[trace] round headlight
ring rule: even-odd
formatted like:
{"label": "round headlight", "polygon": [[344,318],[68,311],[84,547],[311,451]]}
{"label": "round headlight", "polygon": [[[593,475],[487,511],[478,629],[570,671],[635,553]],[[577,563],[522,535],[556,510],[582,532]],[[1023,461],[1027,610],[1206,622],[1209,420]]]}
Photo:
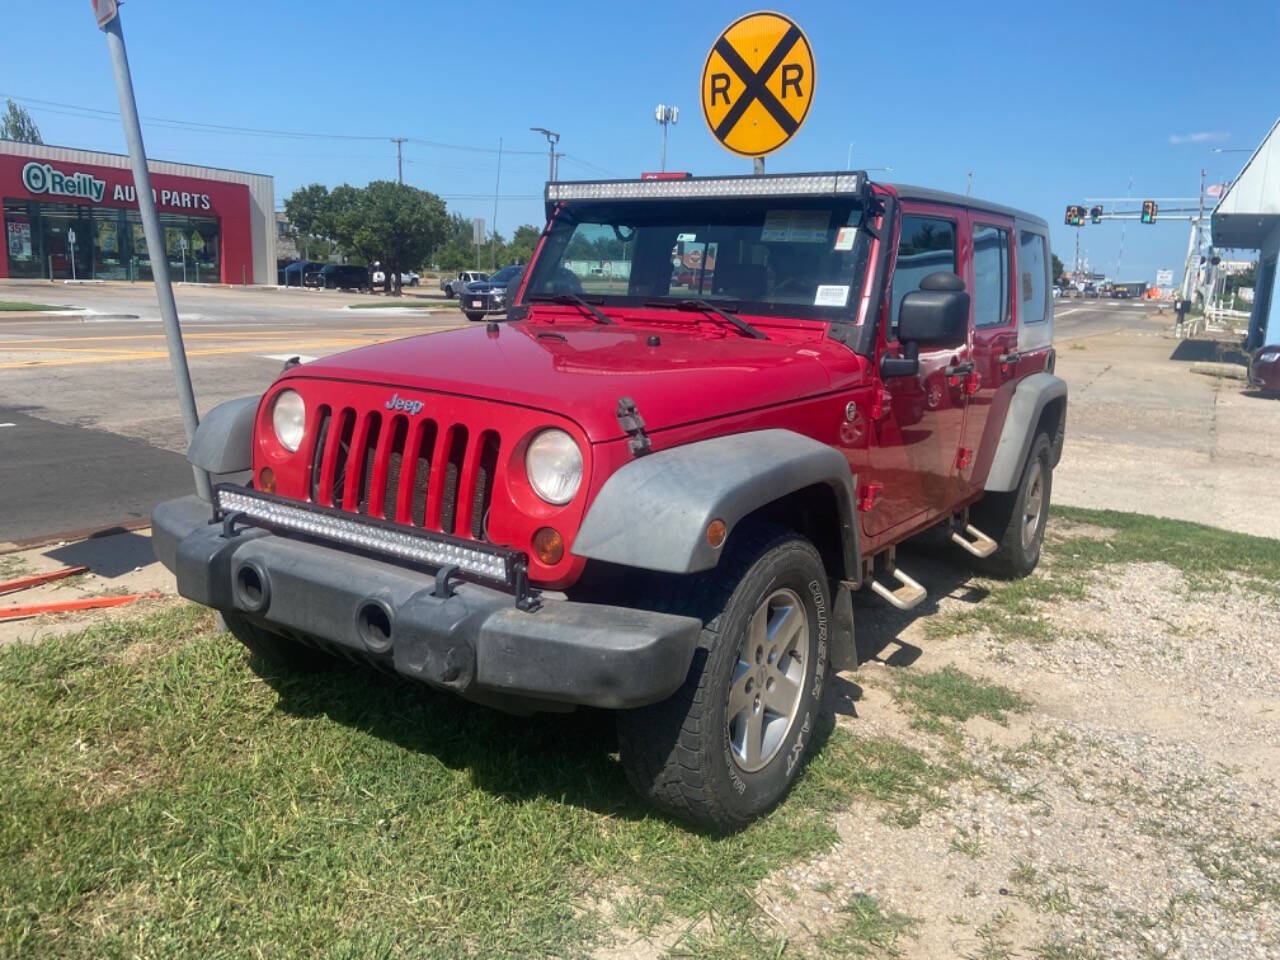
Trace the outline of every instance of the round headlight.
{"label": "round headlight", "polygon": [[305,407],[303,399],[295,390],[284,390],[275,398],[272,414],[273,427],[277,438],[281,445],[291,452],[296,452],[303,439],[305,424]]}
{"label": "round headlight", "polygon": [[530,445],[526,455],[526,470],[531,485],[538,496],[548,503],[559,505],[567,504],[576,493],[581,483],[583,467],[582,454],[577,444],[569,434],[559,429],[546,429],[537,435]]}

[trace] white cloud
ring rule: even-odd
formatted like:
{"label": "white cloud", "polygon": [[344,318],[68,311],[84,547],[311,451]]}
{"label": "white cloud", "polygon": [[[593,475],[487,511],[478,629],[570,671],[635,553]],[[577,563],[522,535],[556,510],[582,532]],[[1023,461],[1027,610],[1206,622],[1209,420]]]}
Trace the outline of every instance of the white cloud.
{"label": "white cloud", "polygon": [[1219,142],[1228,140],[1230,135],[1226,132],[1210,131],[1200,131],[1186,134],[1171,134],[1168,138],[1169,143],[1175,145],[1189,143]]}

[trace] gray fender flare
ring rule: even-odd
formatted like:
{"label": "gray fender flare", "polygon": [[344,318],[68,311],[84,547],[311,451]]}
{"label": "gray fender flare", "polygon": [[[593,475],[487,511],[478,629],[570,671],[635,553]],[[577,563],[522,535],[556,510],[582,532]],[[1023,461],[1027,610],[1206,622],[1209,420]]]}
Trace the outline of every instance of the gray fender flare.
{"label": "gray fender flare", "polygon": [[254,421],[261,398],[257,395],[227,401],[212,408],[201,421],[187,452],[187,458],[190,463],[212,474],[227,474],[250,470],[252,465],[252,442]]}
{"label": "gray fender flare", "polygon": [[1017,383],[1009,405],[1000,437],[985,486],[986,491],[1008,492],[1017,488],[1030,447],[1043,412],[1050,403],[1061,400],[1064,406],[1060,423],[1052,438],[1055,461],[1060,454],[1066,415],[1065,404],[1068,391],[1066,382],[1052,374],[1041,372],[1032,375]]}
{"label": "gray fender flare", "polygon": [[723,521],[730,532],[744,516],[782,497],[819,483],[828,486],[834,494],[846,570],[828,572],[833,579],[857,578],[859,567],[858,529],[853,477],[847,459],[836,449],[790,430],[770,429],[707,439],[650,454],[629,462],[607,480],[589,509],[572,547],[574,555],[643,569],[674,573],[689,573],[714,568],[722,551],[707,544],[706,529],[715,518]]}

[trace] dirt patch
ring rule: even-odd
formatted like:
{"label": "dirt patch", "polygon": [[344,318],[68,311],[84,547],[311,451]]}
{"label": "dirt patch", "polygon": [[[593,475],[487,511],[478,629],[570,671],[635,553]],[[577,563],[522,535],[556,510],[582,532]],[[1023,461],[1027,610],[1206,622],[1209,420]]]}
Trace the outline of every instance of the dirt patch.
{"label": "dirt patch", "polygon": [[[912,958],[965,957],[1137,958],[1280,957],[1280,751],[1275,734],[1280,705],[1280,602],[1241,577],[1227,577],[1218,590],[1193,589],[1178,569],[1157,562],[1107,565],[1071,602],[1031,603],[1052,637],[1027,639],[963,620],[974,584],[960,585],[940,601],[929,640],[923,620],[903,623],[890,613],[859,618],[888,636],[873,645],[889,651],[838,682],[855,691],[834,721],[857,737],[888,736],[961,773],[913,826],[893,817],[876,801],[858,801],[835,815],[838,843],[822,856],[775,872],[750,893],[760,906],[753,932],[715,940],[726,956],[746,955],[741,942],[772,944],[786,956],[824,956],[851,903],[866,902],[911,919],[880,952]],[[903,698],[902,671],[933,678],[960,669],[976,684],[1003,686],[1031,704],[1004,717],[972,716],[960,722],[921,716],[918,702]],[[621,952],[598,952],[599,957],[682,955],[708,937],[670,925],[620,938]],[[1108,529],[1080,524],[1055,527],[1054,538],[1108,539]],[[956,626],[939,641],[936,620]]]}

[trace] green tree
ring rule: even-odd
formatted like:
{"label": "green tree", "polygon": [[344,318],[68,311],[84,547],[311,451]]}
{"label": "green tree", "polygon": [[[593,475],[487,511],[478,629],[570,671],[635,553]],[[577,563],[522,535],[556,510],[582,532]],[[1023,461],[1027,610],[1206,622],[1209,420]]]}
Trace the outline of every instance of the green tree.
{"label": "green tree", "polygon": [[0,119],[0,139],[37,144],[43,143],[39,130],[27,111],[12,100],[8,98],[6,112]]}
{"label": "green tree", "polygon": [[362,190],[343,184],[330,193],[330,235],[346,253],[368,263],[379,262],[384,273],[386,292],[399,292],[399,275],[403,270],[420,268],[429,256],[447,237],[450,223],[443,200],[438,196],[411,186],[390,181],[374,181]]}
{"label": "green tree", "polygon": [[519,227],[514,231],[510,243],[505,246],[500,258],[503,265],[517,263],[527,264],[530,260],[541,236],[541,230],[535,226],[526,224]]}
{"label": "green tree", "polygon": [[473,242],[473,230],[471,220],[455,212],[448,219],[445,237],[431,254],[431,258],[445,273],[455,273],[460,270],[476,268],[476,248]]}
{"label": "green tree", "polygon": [[330,236],[332,204],[329,189],[320,183],[312,183],[294,191],[284,202],[284,209],[304,259],[309,259],[314,240]]}
{"label": "green tree", "polygon": [[1055,283],[1062,279],[1065,273],[1065,268],[1063,263],[1056,254],[1051,253],[1052,273]]}

